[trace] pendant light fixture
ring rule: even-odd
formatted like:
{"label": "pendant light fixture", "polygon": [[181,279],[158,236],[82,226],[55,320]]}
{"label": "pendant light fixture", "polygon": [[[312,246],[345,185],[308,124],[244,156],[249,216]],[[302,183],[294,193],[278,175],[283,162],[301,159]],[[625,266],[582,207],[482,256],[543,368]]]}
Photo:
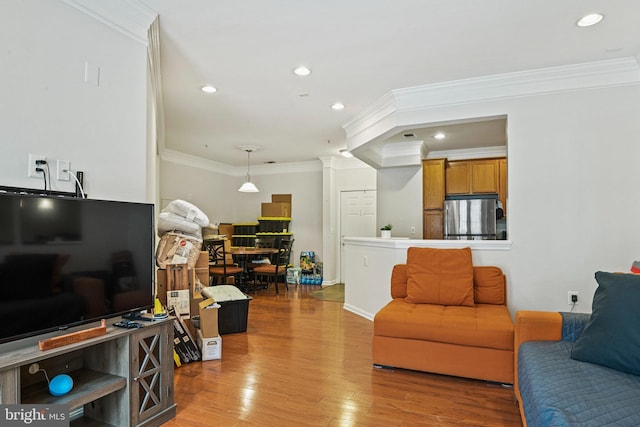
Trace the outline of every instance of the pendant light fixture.
{"label": "pendant light fixture", "polygon": [[247,169],[246,180],[238,190],[240,192],[259,192],[258,188],[251,182],[250,177],[250,153],[258,147],[248,146],[244,146],[240,148],[247,152]]}

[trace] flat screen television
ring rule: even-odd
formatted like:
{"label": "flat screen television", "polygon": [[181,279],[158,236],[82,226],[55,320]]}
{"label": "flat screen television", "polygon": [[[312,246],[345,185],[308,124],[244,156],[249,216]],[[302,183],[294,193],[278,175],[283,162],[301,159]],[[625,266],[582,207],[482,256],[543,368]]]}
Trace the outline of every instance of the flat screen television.
{"label": "flat screen television", "polygon": [[154,299],[154,208],[153,204],[85,199],[71,197],[14,193],[0,193],[0,344],[120,315],[134,314],[153,307]]}

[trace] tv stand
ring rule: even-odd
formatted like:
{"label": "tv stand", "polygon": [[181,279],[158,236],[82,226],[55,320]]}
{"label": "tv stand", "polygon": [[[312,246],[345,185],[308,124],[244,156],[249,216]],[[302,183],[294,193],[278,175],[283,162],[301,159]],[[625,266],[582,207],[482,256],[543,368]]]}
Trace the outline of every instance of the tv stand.
{"label": "tv stand", "polygon": [[[126,329],[114,327],[113,323],[122,319],[116,318],[107,321],[107,334],[49,350],[40,351],[36,341],[26,339],[24,345],[12,345],[10,349],[0,354],[0,404],[66,404],[73,413],[82,413],[82,418],[73,421],[73,425],[95,424],[117,426],[157,426],[175,417],[176,411],[173,394],[173,319],[158,320],[147,324],[142,328]],[[73,390],[63,396],[55,397],[49,394],[47,382],[42,374],[29,374],[29,366],[37,362],[51,377],[63,373],[70,375],[74,382]]]}
{"label": "tv stand", "polygon": [[150,322],[155,320],[152,314],[142,313],[144,312],[139,311],[135,311],[122,315],[122,318],[131,321],[146,321]]}

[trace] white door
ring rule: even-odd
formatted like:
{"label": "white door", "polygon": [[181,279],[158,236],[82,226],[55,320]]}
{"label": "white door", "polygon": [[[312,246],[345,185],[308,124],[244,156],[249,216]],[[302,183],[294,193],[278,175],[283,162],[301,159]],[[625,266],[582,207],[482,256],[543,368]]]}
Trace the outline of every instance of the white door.
{"label": "white door", "polygon": [[376,237],[376,191],[368,190],[358,190],[356,191],[342,191],[340,201],[340,282],[344,282],[343,265],[343,245],[342,238],[346,236],[351,237]]}

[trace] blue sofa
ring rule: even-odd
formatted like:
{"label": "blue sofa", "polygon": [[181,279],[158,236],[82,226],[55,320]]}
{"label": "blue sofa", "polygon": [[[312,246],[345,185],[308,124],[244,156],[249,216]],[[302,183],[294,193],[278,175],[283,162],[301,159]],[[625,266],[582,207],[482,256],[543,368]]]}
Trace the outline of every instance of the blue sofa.
{"label": "blue sofa", "polygon": [[590,318],[590,314],[531,311],[519,311],[516,315],[515,326],[515,378],[514,389],[520,408],[521,417],[525,427],[576,426],[584,427],[623,426],[640,426],[640,376],[592,363],[575,360],[570,357],[575,342],[582,333]]}

